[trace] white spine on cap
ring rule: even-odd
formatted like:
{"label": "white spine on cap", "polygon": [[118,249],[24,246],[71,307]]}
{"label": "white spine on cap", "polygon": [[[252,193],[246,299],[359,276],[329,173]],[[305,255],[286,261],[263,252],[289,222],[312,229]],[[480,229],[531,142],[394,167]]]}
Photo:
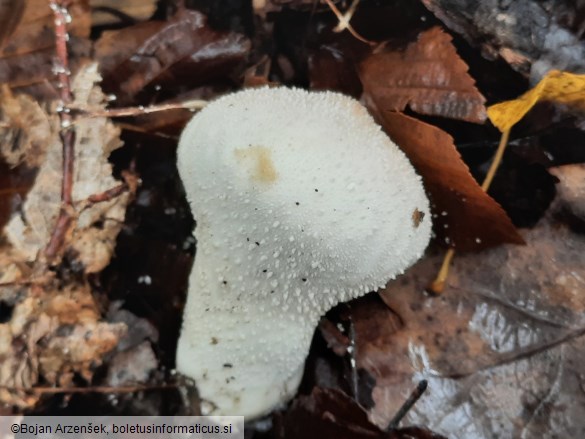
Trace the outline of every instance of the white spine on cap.
{"label": "white spine on cap", "polygon": [[431,226],[428,203],[421,180],[399,148],[386,136],[361,105],[351,97],[329,92],[313,92],[284,88],[246,90],[223,97],[209,104],[189,122],[181,137],[178,150],[178,166],[197,225],[195,230],[197,249],[177,352],[177,370],[196,381],[206,414],[261,416],[292,397],[300,381],[312,336],[320,316],[336,304],[377,289],[412,265],[421,255],[429,242]]}

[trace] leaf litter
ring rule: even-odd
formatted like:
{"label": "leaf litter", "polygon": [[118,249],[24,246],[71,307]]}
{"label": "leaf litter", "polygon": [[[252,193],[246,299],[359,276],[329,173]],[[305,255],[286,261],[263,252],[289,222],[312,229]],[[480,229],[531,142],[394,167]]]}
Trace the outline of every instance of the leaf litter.
{"label": "leaf litter", "polygon": [[[517,231],[501,207],[479,188],[458,153],[452,127],[480,127],[486,116],[485,101],[447,32],[429,24],[414,29],[408,37],[396,38],[391,29],[373,32],[379,41],[394,39],[374,48],[348,43],[347,32],[330,39],[333,15],[324,4],[315,9],[312,1],[254,1],[252,7],[262,18],[250,40],[235,31],[213,30],[202,13],[182,9],[165,20],[156,19],[102,33],[95,51],[114,105],[146,104],[210,98],[240,86],[245,66],[265,65],[259,84],[275,84],[288,79],[317,88],[338,89],[360,96],[419,169],[432,196],[438,242],[466,250],[485,249],[505,242],[528,243],[523,247],[505,245],[460,257],[443,297],[428,297],[422,292],[439,264],[434,246],[425,259],[381,293],[385,305],[373,295],[349,306],[353,333],[337,333],[337,326],[324,324],[337,356],[352,350],[355,363],[343,377],[326,376],[334,370],[313,351],[307,365],[315,364],[322,383],[345,390],[306,388],[286,412],[274,416],[274,427],[279,437],[305,436],[311,430],[347,437],[433,437],[429,429],[387,431],[388,423],[421,378],[429,380],[429,390],[408,414],[404,424],[419,424],[450,437],[479,437],[514,434],[537,438],[544,431],[581,436],[578,411],[583,407],[583,378],[579,372],[583,319],[583,240],[582,169],[578,166],[552,170],[561,182],[557,201],[533,229]],[[192,242],[172,243],[151,236],[158,218],[167,217],[167,202],[149,202],[169,193],[159,188],[140,189],[131,220],[124,222],[128,193],[102,203],[87,203],[87,197],[117,186],[108,157],[120,144],[120,131],[103,117],[83,118],[104,106],[104,96],[94,87],[96,72],[85,66],[84,92],[76,85],[77,145],[74,206],[80,213],[66,237],[62,263],[40,270],[39,259],[59,209],[60,149],[56,111],[43,102],[57,95],[52,82],[52,47],[39,46],[41,28],[33,25],[30,40],[23,36],[30,9],[7,15],[5,33],[0,32],[0,76],[11,89],[2,89],[2,153],[11,164],[38,170],[38,177],[24,204],[13,203],[16,213],[7,227],[13,245],[0,251],[0,360],[0,401],[24,408],[34,408],[43,392],[29,390],[41,384],[66,388],[82,381],[90,383],[99,365],[107,366],[105,384],[119,386],[156,379],[174,347],[164,323],[169,314],[178,319],[182,304],[174,295],[168,313],[158,292],[183,288]],[[107,307],[107,299],[88,282],[87,273],[99,273],[111,259],[121,225],[131,232],[121,233],[119,251],[127,257],[141,249],[160,248],[164,267],[179,259],[182,267],[148,271],[148,286],[123,283],[119,291],[109,291],[107,296],[123,298],[121,303]],[[155,148],[165,131],[175,135],[190,113],[182,108],[179,115],[143,115],[143,126],[122,123],[134,158],[152,161]],[[70,47],[75,72],[90,44],[87,2],[73,2],[74,25]],[[297,47],[276,41],[283,30],[282,20],[272,29],[273,16],[311,18],[306,28],[291,20],[289,31],[300,43]],[[117,306],[130,306],[137,292],[149,294],[140,297],[157,328]],[[355,29],[366,30],[363,17],[377,16],[378,6],[361,1],[352,22],[362,19]],[[143,270],[118,259],[108,270],[119,270],[118,276],[135,276]],[[408,2],[384,7],[395,17]],[[17,69],[27,71],[24,82],[15,81]],[[357,393],[346,383],[358,379]],[[444,124],[439,118],[452,119],[457,125]],[[166,157],[160,172],[169,172]],[[165,215],[152,209],[165,205]]]}
{"label": "leaf litter", "polygon": [[[35,121],[26,135],[13,137],[8,147],[10,164],[16,165],[21,162],[39,166],[36,178],[18,215],[14,215],[3,230],[6,240],[0,253],[0,301],[10,309],[10,319],[0,324],[0,364],[0,399],[3,403],[24,408],[34,406],[41,393],[29,393],[30,389],[43,382],[53,386],[66,387],[73,386],[77,376],[89,383],[96,368],[103,360],[105,354],[114,349],[127,327],[122,323],[111,324],[103,319],[100,303],[95,300],[87,279],[64,281],[47,269],[42,253],[49,239],[61,207],[62,145],[59,138],[60,122],[55,112],[47,112],[25,97],[14,97],[6,89],[2,112],[8,130],[22,130],[26,122]],[[76,125],[77,135],[74,198],[79,209],[68,237],[68,247],[63,251],[70,264],[82,273],[98,273],[108,264],[113,254],[117,234],[122,226],[129,194],[125,193],[109,201],[84,205],[89,196],[109,189],[116,184],[108,158],[111,151],[121,146],[118,129],[106,118],[78,120]],[[104,96],[97,85],[100,79],[96,64],[88,64],[73,81],[77,104],[85,107],[104,103]],[[14,107],[22,106],[22,113],[14,111]]]}

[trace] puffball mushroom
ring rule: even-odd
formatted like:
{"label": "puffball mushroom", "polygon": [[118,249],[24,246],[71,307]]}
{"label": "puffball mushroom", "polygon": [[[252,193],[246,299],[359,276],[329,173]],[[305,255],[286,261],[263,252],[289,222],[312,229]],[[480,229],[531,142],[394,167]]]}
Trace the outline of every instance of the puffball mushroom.
{"label": "puffball mushroom", "polygon": [[191,275],[176,359],[177,371],[195,380],[206,414],[260,417],[291,398],[297,390],[318,318],[333,306],[382,287],[419,258],[429,242],[431,226],[429,206],[421,181],[404,154],[381,130],[361,104],[350,97],[330,92],[308,92],[300,89],[264,88],[232,93],[209,104],[189,122],[181,136],[178,148],[178,167],[196,222],[197,253]]}

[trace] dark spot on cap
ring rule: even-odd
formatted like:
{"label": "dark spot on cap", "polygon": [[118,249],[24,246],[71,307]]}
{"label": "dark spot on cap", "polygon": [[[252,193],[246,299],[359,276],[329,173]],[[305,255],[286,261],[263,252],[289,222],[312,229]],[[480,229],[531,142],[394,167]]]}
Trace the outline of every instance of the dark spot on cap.
{"label": "dark spot on cap", "polygon": [[224,363],[223,366],[225,368],[231,368],[234,366],[230,363]]}
{"label": "dark spot on cap", "polygon": [[218,343],[218,339],[215,337],[211,337],[211,344],[213,345],[217,345]]}
{"label": "dark spot on cap", "polygon": [[412,221],[415,228],[419,228],[418,227],[424,218],[425,214],[416,208],[415,209],[412,214]]}

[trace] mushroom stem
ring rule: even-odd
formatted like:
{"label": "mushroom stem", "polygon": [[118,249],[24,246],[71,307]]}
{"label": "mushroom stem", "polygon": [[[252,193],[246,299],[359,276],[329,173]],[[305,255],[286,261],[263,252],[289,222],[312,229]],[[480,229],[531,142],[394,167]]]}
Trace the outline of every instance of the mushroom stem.
{"label": "mushroom stem", "polygon": [[267,298],[250,294],[241,294],[239,285],[234,281],[234,286],[209,279],[209,273],[214,273],[220,261],[209,258],[197,257],[190,280],[191,291],[185,307],[183,327],[177,350],[177,369],[195,380],[202,400],[202,413],[261,415],[293,396],[301,380],[305,356],[309,349],[313,329],[316,324],[314,315],[304,320],[294,308],[280,314],[274,311],[276,307],[286,308],[287,304],[267,303]]}

